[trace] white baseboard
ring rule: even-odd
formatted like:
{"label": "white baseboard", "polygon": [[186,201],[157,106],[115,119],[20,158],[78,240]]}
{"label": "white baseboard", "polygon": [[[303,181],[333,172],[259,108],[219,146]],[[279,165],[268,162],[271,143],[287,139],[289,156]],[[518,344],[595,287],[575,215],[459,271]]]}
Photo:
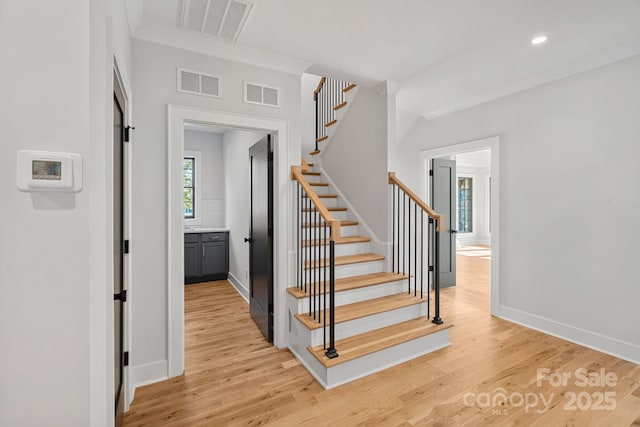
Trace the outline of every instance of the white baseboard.
{"label": "white baseboard", "polygon": [[[135,388],[158,382],[168,379],[168,367],[167,360],[163,360],[147,364],[134,366],[132,368],[132,373],[134,393],[135,393]],[[133,399],[133,392],[132,397]]]}
{"label": "white baseboard", "polygon": [[640,346],[608,337],[599,334],[525,312],[501,305],[498,317],[544,333],[605,353],[636,364],[640,364]]}
{"label": "white baseboard", "polygon": [[248,303],[249,303],[249,289],[231,273],[228,273],[228,280],[232,285],[241,297]]}

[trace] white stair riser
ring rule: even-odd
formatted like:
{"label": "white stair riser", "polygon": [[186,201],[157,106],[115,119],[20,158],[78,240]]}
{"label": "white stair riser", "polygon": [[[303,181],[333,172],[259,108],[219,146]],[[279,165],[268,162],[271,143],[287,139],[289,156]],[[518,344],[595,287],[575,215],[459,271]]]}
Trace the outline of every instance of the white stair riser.
{"label": "white stair riser", "polygon": [[315,175],[303,175],[307,182],[311,183],[322,182],[326,182],[326,180],[320,175],[321,176]]}
{"label": "white stair riser", "polygon": [[[302,211],[301,214],[303,223],[319,223],[323,221],[322,217],[321,217],[320,213],[316,213],[315,211]],[[331,216],[336,220],[347,220],[347,211],[330,211]]]}
{"label": "white stair riser", "polygon": [[358,225],[354,225],[352,226],[341,226],[340,232],[341,236],[346,237],[355,236],[359,235]]}
{"label": "white stair riser", "polygon": [[[343,265],[339,265],[335,267],[335,277],[336,279],[340,278],[363,275],[373,273],[383,272],[384,266],[384,260],[379,261],[371,261],[351,264]],[[303,270],[307,277],[312,277],[311,282],[315,282],[324,279],[324,268],[316,268],[314,273],[314,269],[306,269]],[[326,274],[329,275],[329,265],[327,262]]]}
{"label": "white stair riser", "polygon": [[[406,280],[400,281],[392,282],[369,286],[345,291],[337,292],[335,296],[335,302],[336,306],[344,305],[364,301],[369,299],[393,295],[407,290]],[[297,311],[293,314],[301,314],[309,312],[309,298],[297,299]],[[320,307],[324,306],[323,300],[325,299],[321,298]],[[324,282],[320,285],[324,289]],[[317,292],[322,293],[323,289]],[[328,282],[327,289],[328,291]]]}
{"label": "white stair riser", "polygon": [[[370,252],[370,242],[362,242],[359,243],[335,244],[335,256],[343,256],[361,254]],[[307,247],[303,248],[303,253],[304,259],[312,259],[329,257],[329,245],[323,245],[319,246],[313,246],[309,248]]]}
{"label": "white stair riser", "polygon": [[393,346],[327,369],[318,363],[318,365],[311,365],[307,363],[305,365],[315,368],[319,365],[322,369],[319,375],[313,374],[316,378],[320,378],[324,377],[326,382],[322,384],[326,389],[330,389],[416,358],[437,351],[450,345],[449,339],[448,328],[435,333],[431,334]]}
{"label": "white stair riser", "polygon": [[[333,207],[337,207],[338,203],[337,198],[322,198],[320,199],[327,208]],[[300,206],[301,209],[307,207],[307,202],[308,204],[307,198],[301,199]]]}
{"label": "white stair riser", "polygon": [[312,186],[313,191],[317,194],[320,195],[320,194],[325,195],[330,194],[334,194],[336,193],[331,193],[328,186]]}
{"label": "white stair riser", "polygon": [[[346,322],[336,324],[335,328],[336,340],[342,339],[398,323],[422,317],[426,318],[427,310],[426,299],[425,303],[417,304],[361,318]],[[310,336],[311,342],[307,345],[314,346],[323,344],[324,340],[324,328],[312,330]]]}

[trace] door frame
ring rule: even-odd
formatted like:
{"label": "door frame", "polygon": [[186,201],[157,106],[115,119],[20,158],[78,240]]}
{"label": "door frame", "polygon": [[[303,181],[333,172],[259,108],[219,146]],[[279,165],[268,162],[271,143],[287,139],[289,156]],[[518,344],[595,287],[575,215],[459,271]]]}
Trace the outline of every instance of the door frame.
{"label": "door frame", "polygon": [[241,115],[218,111],[168,104],[168,168],[167,191],[168,244],[167,249],[167,319],[168,325],[167,348],[167,374],[169,378],[181,375],[184,371],[184,259],[183,200],[177,195],[182,194],[182,160],[184,148],[184,122],[193,122],[208,125],[253,130],[273,134],[274,168],[274,267],[274,345],[279,348],[286,348],[286,289],[291,280],[291,273],[288,268],[288,242],[291,234],[289,224],[291,200],[289,166],[289,151],[290,147],[288,122],[283,120]]}
{"label": "door frame", "polygon": [[421,193],[425,201],[430,199],[431,193],[429,171],[432,159],[441,157],[487,149],[491,149],[491,176],[492,182],[491,205],[492,209],[491,222],[491,314],[500,317],[500,227],[500,136],[495,136],[488,138],[420,151],[420,158],[422,163],[421,184]]}

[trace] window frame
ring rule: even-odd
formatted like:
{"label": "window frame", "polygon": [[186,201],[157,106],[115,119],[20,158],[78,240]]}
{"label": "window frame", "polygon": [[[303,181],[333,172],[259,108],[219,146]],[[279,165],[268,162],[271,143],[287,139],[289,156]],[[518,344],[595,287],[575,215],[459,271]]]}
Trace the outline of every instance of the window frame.
{"label": "window frame", "polygon": [[[458,235],[462,235],[466,237],[470,237],[475,236],[477,232],[476,215],[476,193],[475,188],[477,184],[476,175],[462,172],[456,174],[456,222],[455,222]],[[459,213],[460,209],[459,202],[459,193],[460,189],[459,184],[460,179],[471,179],[471,220],[470,218],[471,231],[463,231],[459,229],[460,223]]]}
{"label": "window frame", "polygon": [[194,167],[195,173],[193,179],[194,189],[195,187],[194,196],[194,218],[188,218],[184,216],[184,206],[183,209],[183,215],[184,225],[201,225],[202,220],[201,217],[201,204],[202,206],[201,188],[203,163],[202,158],[202,153],[198,151],[184,151],[183,156],[183,165],[185,158],[194,158]]}

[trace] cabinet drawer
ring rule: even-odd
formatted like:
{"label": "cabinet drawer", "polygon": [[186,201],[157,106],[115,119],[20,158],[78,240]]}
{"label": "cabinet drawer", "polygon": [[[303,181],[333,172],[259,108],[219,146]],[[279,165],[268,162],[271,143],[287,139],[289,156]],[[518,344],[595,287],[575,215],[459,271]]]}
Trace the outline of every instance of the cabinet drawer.
{"label": "cabinet drawer", "polygon": [[184,236],[184,243],[199,243],[200,241],[200,234],[196,233],[185,233]]}
{"label": "cabinet drawer", "polygon": [[201,235],[202,237],[202,242],[209,242],[226,241],[227,235],[227,233],[221,232],[218,232],[214,233],[205,233]]}

